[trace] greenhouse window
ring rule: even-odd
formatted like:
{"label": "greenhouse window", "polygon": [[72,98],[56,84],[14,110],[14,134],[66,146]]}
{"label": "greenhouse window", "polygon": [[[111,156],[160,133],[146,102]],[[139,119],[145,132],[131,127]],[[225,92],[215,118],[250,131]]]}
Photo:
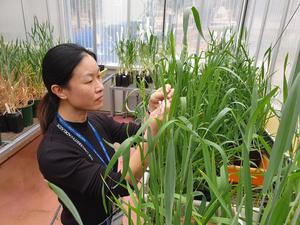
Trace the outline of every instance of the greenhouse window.
{"label": "greenhouse window", "polygon": [[142,25],[144,29],[150,28],[153,32],[157,32],[156,28],[157,24],[162,24],[163,18],[163,12],[160,1],[140,0],[126,0],[122,1],[118,0],[105,1],[89,0],[63,0],[64,19],[67,36],[70,41],[81,45],[92,50],[97,53],[98,63],[114,66],[118,65],[117,57],[114,51],[116,42],[118,36],[124,35],[125,37],[137,35],[137,31]]}
{"label": "greenhouse window", "polygon": [[[204,30],[213,30],[220,33],[229,28],[235,31],[238,29],[238,23],[242,7],[242,2],[237,0],[211,1],[203,1],[199,2],[188,0],[183,1],[169,0],[162,1],[156,0],[153,1],[149,0],[113,0],[109,1],[97,0],[62,0],[63,14],[67,40],[81,45],[92,50],[97,53],[98,63],[114,66],[118,66],[118,60],[114,50],[117,40],[121,35],[134,37],[139,34],[139,29],[150,30],[159,37],[166,35],[172,30],[175,32],[176,52],[180,52],[181,48],[183,31],[182,24],[184,10],[193,6],[197,7],[200,11],[200,15]],[[206,44],[201,40],[199,35],[191,18],[190,20],[189,31],[189,42],[191,47],[189,52],[196,52],[200,50],[205,50]],[[204,35],[210,35],[208,32]]]}

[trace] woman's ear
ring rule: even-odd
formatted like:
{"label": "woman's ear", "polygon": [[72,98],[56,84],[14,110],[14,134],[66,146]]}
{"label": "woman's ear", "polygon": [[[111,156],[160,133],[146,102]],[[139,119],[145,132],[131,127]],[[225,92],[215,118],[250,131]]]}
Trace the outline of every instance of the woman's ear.
{"label": "woman's ear", "polygon": [[59,98],[65,100],[63,99],[67,99],[67,95],[66,97],[64,90],[61,86],[55,84],[51,86],[51,90],[53,94],[57,95]]}

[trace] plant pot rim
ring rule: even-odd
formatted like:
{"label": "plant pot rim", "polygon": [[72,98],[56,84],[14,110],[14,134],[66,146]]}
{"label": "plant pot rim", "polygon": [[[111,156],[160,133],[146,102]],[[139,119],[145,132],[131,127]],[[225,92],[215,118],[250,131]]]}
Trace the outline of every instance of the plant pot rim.
{"label": "plant pot rim", "polygon": [[6,112],[5,111],[3,115],[8,116],[9,115],[22,114],[20,109],[16,109],[16,111],[14,112],[9,112],[11,113]]}
{"label": "plant pot rim", "polygon": [[34,102],[34,100],[31,100],[27,102],[29,103],[25,106],[18,108],[19,109],[25,109],[33,106]]}
{"label": "plant pot rim", "polygon": [[[259,166],[257,167],[259,168],[254,167],[250,167],[251,181],[252,185],[257,186],[262,186],[264,182],[264,174],[265,174],[268,167],[269,159],[268,155],[264,153],[262,153],[261,157],[261,161]],[[242,166],[236,165],[228,165],[227,168],[229,177],[229,181],[232,183],[239,183],[239,176]]]}

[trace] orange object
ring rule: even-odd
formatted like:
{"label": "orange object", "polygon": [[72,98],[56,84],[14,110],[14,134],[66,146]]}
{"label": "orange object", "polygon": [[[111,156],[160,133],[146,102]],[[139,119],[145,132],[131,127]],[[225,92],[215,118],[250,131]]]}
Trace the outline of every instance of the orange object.
{"label": "orange object", "polygon": [[[263,185],[264,179],[264,175],[268,166],[269,158],[268,160],[267,156],[263,155],[262,158],[259,168],[250,168],[251,181],[252,185],[256,186],[260,186]],[[232,183],[237,183],[239,182],[239,178],[241,167],[241,166],[240,166],[231,165],[227,166],[229,177],[229,181]]]}

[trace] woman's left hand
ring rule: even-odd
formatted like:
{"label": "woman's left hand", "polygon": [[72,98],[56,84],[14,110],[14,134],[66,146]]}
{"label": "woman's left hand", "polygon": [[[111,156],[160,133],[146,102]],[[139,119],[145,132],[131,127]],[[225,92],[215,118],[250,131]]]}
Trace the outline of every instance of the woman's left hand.
{"label": "woman's left hand", "polygon": [[[161,102],[164,100],[164,94],[163,89],[162,87],[158,89],[153,93],[152,94],[149,101],[148,108],[149,111],[152,112],[158,108],[156,107],[159,107]],[[165,87],[167,96],[166,97],[169,102],[171,102],[174,93],[174,89],[171,86],[170,84],[166,84]]]}

